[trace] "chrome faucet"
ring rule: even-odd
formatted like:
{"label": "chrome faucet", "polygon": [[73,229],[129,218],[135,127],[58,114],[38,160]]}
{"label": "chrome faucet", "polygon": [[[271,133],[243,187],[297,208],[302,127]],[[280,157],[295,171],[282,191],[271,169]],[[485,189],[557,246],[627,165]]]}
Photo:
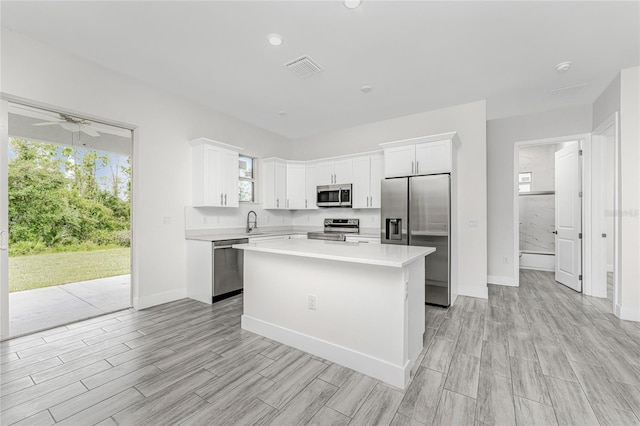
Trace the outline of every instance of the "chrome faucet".
{"label": "chrome faucet", "polygon": [[[254,210],[250,211],[249,211],[247,215],[247,219],[246,232],[249,233],[253,230],[257,228],[257,215]],[[250,217],[253,212],[254,219],[251,223]]]}

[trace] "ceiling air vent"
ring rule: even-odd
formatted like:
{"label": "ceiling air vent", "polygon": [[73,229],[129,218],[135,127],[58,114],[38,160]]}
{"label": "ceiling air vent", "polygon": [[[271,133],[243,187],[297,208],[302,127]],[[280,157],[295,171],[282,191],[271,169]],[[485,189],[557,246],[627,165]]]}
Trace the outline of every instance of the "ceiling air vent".
{"label": "ceiling air vent", "polygon": [[284,64],[285,68],[286,67],[299,77],[302,78],[306,78],[322,71],[323,69],[310,58],[309,56],[305,55],[292,60]]}
{"label": "ceiling air vent", "polygon": [[569,86],[555,89],[551,89],[547,91],[547,97],[551,99],[575,98],[581,95],[588,84],[578,84],[580,85]]}

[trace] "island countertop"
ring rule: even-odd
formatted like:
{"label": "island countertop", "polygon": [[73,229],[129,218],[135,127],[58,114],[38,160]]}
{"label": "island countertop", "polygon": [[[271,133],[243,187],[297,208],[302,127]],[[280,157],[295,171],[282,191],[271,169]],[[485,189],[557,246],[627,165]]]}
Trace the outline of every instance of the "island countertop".
{"label": "island countertop", "polygon": [[245,250],[314,258],[373,265],[402,268],[418,259],[434,252],[436,248],[400,245],[376,244],[326,241],[319,240],[291,239],[287,240],[266,241],[260,242],[234,245],[233,248]]}

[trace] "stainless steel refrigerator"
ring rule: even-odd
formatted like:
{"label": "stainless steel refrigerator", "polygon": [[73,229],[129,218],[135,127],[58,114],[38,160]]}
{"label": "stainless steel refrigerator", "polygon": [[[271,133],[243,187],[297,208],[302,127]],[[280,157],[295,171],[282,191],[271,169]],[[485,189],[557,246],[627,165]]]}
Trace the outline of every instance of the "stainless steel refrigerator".
{"label": "stainless steel refrigerator", "polygon": [[382,180],[381,193],[381,243],[390,244],[435,247],[436,251],[425,258],[425,303],[449,307],[451,301],[450,270],[451,261],[450,256],[451,187],[449,174],[434,175],[386,179]]}

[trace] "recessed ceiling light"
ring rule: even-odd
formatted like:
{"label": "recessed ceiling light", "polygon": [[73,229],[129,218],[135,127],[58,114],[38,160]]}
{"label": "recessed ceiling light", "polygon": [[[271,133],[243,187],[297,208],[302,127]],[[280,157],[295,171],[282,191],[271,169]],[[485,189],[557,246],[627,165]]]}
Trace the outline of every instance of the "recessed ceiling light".
{"label": "recessed ceiling light", "polygon": [[268,41],[271,45],[276,46],[278,46],[282,44],[282,37],[278,34],[274,34],[276,33],[268,35]]}
{"label": "recessed ceiling light", "polygon": [[369,85],[364,85],[359,89],[364,93],[368,93],[372,91],[373,87]]}
{"label": "recessed ceiling light", "polygon": [[565,61],[567,62],[562,62],[556,65],[556,70],[561,73],[569,70],[571,66],[571,62],[569,61]]}
{"label": "recessed ceiling light", "polygon": [[344,0],[343,3],[346,8],[350,9],[354,9],[360,6],[362,2],[362,0]]}

